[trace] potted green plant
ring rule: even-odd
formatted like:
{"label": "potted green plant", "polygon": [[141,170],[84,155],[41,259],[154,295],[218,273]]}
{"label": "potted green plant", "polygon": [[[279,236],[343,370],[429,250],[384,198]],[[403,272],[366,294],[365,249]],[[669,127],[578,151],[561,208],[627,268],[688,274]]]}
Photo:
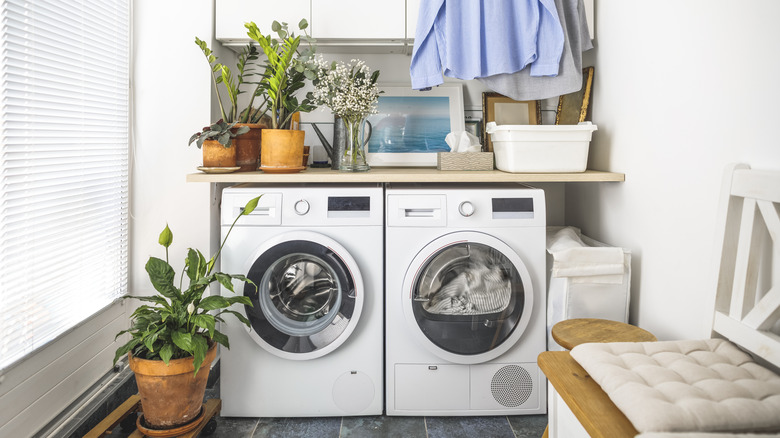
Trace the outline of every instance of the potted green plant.
{"label": "potted green plant", "polygon": [[[267,58],[264,72],[260,81],[262,89],[267,98],[266,109],[270,117],[271,127],[264,132],[263,145],[261,152],[261,170],[269,172],[296,172],[303,169],[302,163],[304,136],[304,132],[290,125],[296,112],[309,112],[315,108],[311,91],[299,102],[297,95],[307,81],[316,77],[312,59],[315,49],[306,30],[308,23],[304,18],[298,25],[304,36],[296,35],[289,31],[287,23],[272,22],[272,31],[276,33],[277,38],[262,34],[254,22],[246,23],[247,35],[258,44]],[[299,51],[302,38],[309,43],[309,48]]]}
{"label": "potted green plant", "polygon": [[[269,117],[264,113],[265,101],[255,108],[254,103],[257,97],[267,99],[264,93],[262,84],[258,81],[251,81],[252,77],[259,75],[252,63],[258,59],[258,52],[256,47],[250,44],[246,45],[239,54],[235,68],[236,74],[227,66],[219,62],[217,57],[205,42],[196,37],[195,42],[206,58],[211,70],[212,82],[222,119],[228,123],[236,123],[236,127],[249,127],[248,132],[236,138],[236,160],[240,171],[253,171],[258,169],[262,130],[269,126]],[[254,85],[248,104],[243,110],[239,111],[239,95],[245,93],[241,86],[245,84]],[[223,98],[223,92],[227,97],[229,104],[227,108]]]}
{"label": "potted green plant", "polygon": [[[214,266],[233,227],[241,216],[250,214],[256,207],[260,196],[249,201],[230,227],[217,253],[207,261],[199,250],[189,248],[178,287],[175,283],[176,274],[168,261],[168,249],[174,237],[167,224],[157,240],[165,249],[165,260],[151,256],[145,266],[151,282],[157,293],[150,296],[124,296],[145,302],[131,314],[132,326],[116,335],[130,333],[130,340],[116,350],[114,364],[124,355],[129,355],[129,366],[134,371],[141,400],[144,421],[138,420],[139,427],[157,430],[177,429],[197,427],[210,366],[216,354],[216,343],[229,348],[228,337],[216,329],[217,322],[224,322],[222,315],[231,314],[248,326],[250,322],[241,313],[228,309],[233,304],[252,305],[250,298],[242,295],[224,297],[220,295],[203,296],[209,286],[215,281],[233,293],[233,279],[253,284],[245,276],[214,272]],[[184,273],[189,281],[187,287],[183,287]]]}
{"label": "potted green plant", "polygon": [[237,147],[235,147],[236,137],[249,131],[250,127],[244,126],[236,127],[236,123],[228,123],[221,119],[215,123],[205,127],[191,136],[188,144],[196,143],[197,147],[203,151],[203,164],[204,168],[229,167],[235,167],[237,163]]}

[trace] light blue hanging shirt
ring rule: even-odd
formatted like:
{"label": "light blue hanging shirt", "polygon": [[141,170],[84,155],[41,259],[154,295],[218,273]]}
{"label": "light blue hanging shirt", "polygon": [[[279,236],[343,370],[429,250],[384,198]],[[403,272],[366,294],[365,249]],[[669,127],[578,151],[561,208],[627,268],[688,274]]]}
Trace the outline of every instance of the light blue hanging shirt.
{"label": "light blue hanging shirt", "polygon": [[413,89],[423,89],[443,83],[442,72],[447,76],[466,80],[500,74],[517,72],[530,65],[530,76],[557,76],[564,43],[564,37],[554,0],[421,0],[410,70]]}

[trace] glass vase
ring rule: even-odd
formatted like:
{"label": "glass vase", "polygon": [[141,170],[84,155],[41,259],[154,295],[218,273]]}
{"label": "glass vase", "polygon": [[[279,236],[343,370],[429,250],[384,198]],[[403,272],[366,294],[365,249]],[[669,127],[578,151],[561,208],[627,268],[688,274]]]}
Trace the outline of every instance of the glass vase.
{"label": "glass vase", "polygon": [[340,160],[339,168],[341,171],[354,172],[368,171],[370,168],[366,161],[365,152],[364,147],[368,143],[364,137],[364,131],[361,129],[365,119],[362,117],[343,117],[343,121],[346,129],[345,148]]}

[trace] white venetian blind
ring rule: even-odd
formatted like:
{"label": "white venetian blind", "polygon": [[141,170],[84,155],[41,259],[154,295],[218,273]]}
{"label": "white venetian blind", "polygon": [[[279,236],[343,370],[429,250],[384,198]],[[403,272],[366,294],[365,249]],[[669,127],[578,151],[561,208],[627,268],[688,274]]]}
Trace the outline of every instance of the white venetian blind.
{"label": "white venetian blind", "polygon": [[85,320],[127,291],[129,95],[129,0],[50,0],[3,0],[0,55],[2,59],[0,129],[0,371]]}

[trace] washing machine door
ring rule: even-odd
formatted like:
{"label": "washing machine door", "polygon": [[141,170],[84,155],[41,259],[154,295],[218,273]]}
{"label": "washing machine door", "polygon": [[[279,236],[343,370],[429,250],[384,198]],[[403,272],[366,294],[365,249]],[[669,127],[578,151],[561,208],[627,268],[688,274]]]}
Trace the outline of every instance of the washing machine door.
{"label": "washing machine door", "polygon": [[480,363],[494,359],[508,350],[520,340],[531,316],[534,291],[529,272],[519,255],[499,239],[483,233],[463,231],[444,235],[426,245],[413,260],[406,273],[403,284],[403,306],[405,318],[410,331],[420,344],[439,357],[454,363],[469,364]]}
{"label": "washing machine door", "polygon": [[355,261],[339,242],[321,234],[305,231],[296,231],[282,234],[266,242],[259,248],[246,276],[255,284],[244,285],[244,295],[250,297],[254,306],[245,306],[245,313],[251,324],[249,335],[263,348],[276,356],[296,360],[306,360],[320,357],[333,351],[346,341],[358,323],[363,304],[363,286],[362,277]]}

